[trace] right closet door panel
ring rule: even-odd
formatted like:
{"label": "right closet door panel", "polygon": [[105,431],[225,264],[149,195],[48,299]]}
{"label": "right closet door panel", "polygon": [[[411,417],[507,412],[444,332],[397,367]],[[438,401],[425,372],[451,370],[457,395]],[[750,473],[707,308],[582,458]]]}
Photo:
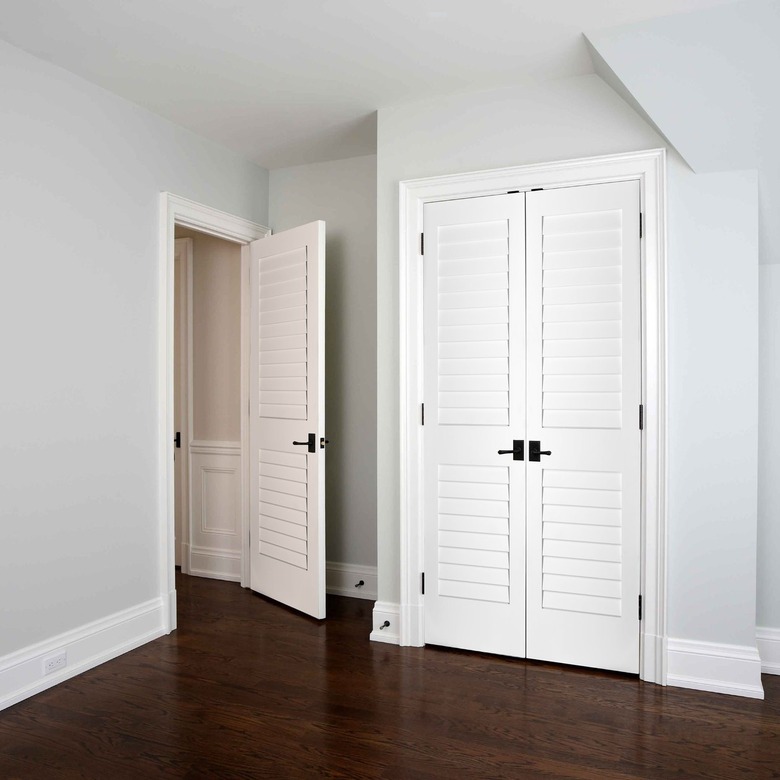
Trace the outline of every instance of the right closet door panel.
{"label": "right closet door panel", "polygon": [[639,669],[640,455],[641,350],[639,184],[633,181],[527,193],[526,202],[527,439],[539,443],[540,459],[527,461],[526,560],[527,657],[634,673]]}

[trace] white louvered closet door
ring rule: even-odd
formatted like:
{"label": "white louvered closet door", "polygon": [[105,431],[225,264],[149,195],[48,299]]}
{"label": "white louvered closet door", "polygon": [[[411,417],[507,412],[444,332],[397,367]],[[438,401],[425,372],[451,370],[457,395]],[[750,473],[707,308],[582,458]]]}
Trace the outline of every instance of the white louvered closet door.
{"label": "white louvered closet door", "polygon": [[325,571],[324,450],[319,442],[324,435],[324,342],[325,222],[318,221],[255,241],[250,246],[250,296],[251,300],[250,363],[250,588],[317,618],[325,618]]}
{"label": "white louvered closet door", "polygon": [[527,465],[527,655],[531,658],[636,673],[639,667],[640,497],[640,436],[638,417],[641,394],[641,354],[639,186],[635,181],[527,193],[527,329],[528,439],[541,441],[541,450],[553,453]]}
{"label": "white louvered closet door", "polygon": [[525,439],[524,367],[524,195],[517,194],[426,204],[424,214],[425,245],[424,264],[424,423],[425,643],[517,656],[525,655],[525,596],[524,463],[496,452],[512,448],[513,439]]}

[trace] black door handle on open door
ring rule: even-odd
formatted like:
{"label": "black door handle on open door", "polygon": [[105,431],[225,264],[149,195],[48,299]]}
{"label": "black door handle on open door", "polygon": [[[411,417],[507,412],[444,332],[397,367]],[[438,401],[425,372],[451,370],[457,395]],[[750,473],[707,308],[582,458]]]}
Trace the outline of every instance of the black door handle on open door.
{"label": "black door handle on open door", "polygon": [[539,462],[541,454],[548,456],[552,454],[551,450],[543,451],[540,450],[540,441],[534,441],[529,441],[528,460],[531,462]]}
{"label": "black door handle on open door", "polygon": [[308,446],[308,453],[316,453],[316,433],[309,433],[307,441],[303,442],[293,441],[292,444],[298,446]]}
{"label": "black door handle on open door", "polygon": [[498,453],[499,455],[508,454],[513,454],[513,460],[520,461],[524,460],[524,440],[513,440],[513,449],[509,450],[499,450]]}

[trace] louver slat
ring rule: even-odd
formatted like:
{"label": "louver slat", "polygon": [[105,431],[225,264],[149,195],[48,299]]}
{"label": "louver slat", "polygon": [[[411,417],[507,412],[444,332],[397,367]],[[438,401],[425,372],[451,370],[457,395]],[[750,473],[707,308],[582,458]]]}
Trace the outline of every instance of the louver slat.
{"label": "louver slat", "polygon": [[305,251],[301,249],[264,259],[260,262],[259,285],[259,413],[262,418],[307,420],[307,267]]}
{"label": "louver slat", "polygon": [[622,370],[622,260],[621,241],[622,211],[615,210],[571,215],[545,217],[542,224],[543,242],[543,300],[542,369],[543,377],[543,428],[619,429],[622,424],[622,397],[619,380]]}

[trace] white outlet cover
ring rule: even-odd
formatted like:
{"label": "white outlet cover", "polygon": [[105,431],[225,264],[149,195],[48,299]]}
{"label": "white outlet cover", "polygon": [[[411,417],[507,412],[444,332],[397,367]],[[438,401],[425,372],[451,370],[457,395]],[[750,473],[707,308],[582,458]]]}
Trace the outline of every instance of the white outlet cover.
{"label": "white outlet cover", "polygon": [[44,674],[50,674],[60,670],[67,666],[67,652],[62,652],[60,653],[54,654],[48,657],[43,660],[43,668]]}

